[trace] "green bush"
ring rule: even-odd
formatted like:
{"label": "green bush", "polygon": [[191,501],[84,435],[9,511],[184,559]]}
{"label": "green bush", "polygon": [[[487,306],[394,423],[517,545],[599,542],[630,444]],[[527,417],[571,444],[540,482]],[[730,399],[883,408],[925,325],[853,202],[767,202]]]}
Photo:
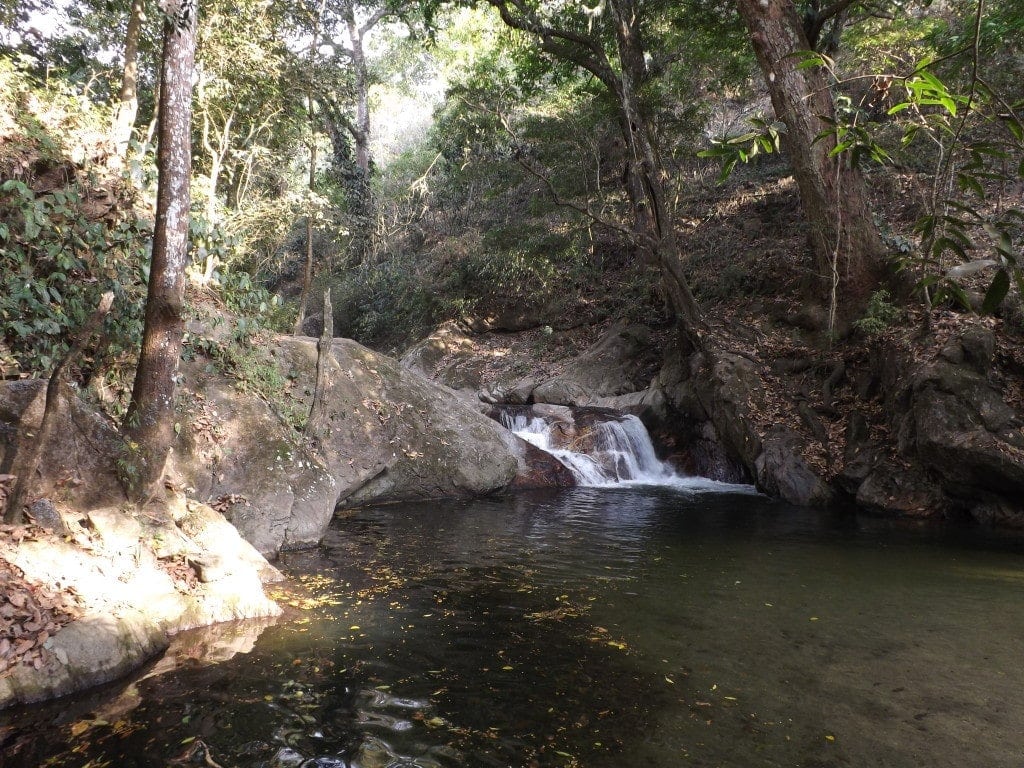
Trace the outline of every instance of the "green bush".
{"label": "green bush", "polygon": [[876,336],[882,334],[894,325],[900,318],[902,314],[900,309],[891,302],[891,296],[887,290],[882,289],[872,294],[865,311],[864,316],[853,323],[856,328],[868,336]]}
{"label": "green bush", "polygon": [[71,333],[89,317],[105,290],[115,292],[115,306],[104,324],[109,354],[138,349],[141,338],[147,264],[144,251],[150,236],[147,225],[130,212],[109,212],[99,219],[86,210],[84,186],[77,182],[44,194],[37,194],[22,181],[9,180],[0,185],[0,338],[8,347],[23,371],[45,376],[67,350]]}

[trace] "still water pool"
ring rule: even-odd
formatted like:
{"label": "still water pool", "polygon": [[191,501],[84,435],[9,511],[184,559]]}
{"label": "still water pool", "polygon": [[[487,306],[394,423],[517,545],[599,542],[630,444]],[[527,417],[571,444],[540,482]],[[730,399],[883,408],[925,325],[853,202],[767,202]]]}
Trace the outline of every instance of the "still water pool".
{"label": "still water pool", "polygon": [[186,765],[393,768],[580,766],[584,768],[718,766],[1021,768],[1024,764],[1024,545],[968,530],[924,528],[791,507],[751,495],[646,488],[586,489],[462,503],[413,504],[360,510],[336,521],[320,549],[285,556],[280,564],[298,585],[291,612],[274,626],[249,623],[184,635],[152,674],[54,705],[0,714],[0,764],[125,767]]}

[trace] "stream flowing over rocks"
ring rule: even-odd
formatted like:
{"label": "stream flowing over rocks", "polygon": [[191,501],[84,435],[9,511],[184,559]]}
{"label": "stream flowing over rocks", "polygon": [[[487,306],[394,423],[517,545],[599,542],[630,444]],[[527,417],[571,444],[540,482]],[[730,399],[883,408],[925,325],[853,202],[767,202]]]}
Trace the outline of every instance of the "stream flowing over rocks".
{"label": "stream flowing over rocks", "polygon": [[[1000,374],[994,369],[995,338],[984,324],[967,322],[928,358],[922,359],[921,349],[892,337],[876,344],[869,360],[855,370],[836,369],[847,380],[857,407],[839,412],[830,402],[815,409],[804,403],[795,406],[800,418],[782,419],[764,375],[765,365],[753,356],[719,348],[683,354],[674,342],[658,347],[649,330],[640,325],[614,324],[591,346],[550,374],[500,372],[488,376],[484,346],[468,324],[448,323],[405,353],[403,364],[485,403],[509,406],[552,404],[575,408],[600,406],[639,416],[667,448],[672,464],[686,473],[729,482],[752,482],[763,492],[803,506],[852,502],[868,512],[899,517],[966,518],[1003,527],[1024,528],[1024,414],[1010,405],[996,384]],[[833,444],[822,417],[838,427],[839,440]],[[791,362],[770,360],[770,367]]]}
{"label": "stream flowing over rocks", "polygon": [[[1024,419],[1003,397],[993,370],[994,340],[984,326],[967,326],[928,360],[894,341],[879,344],[866,364],[846,375],[862,408],[831,414],[843,440],[839,460],[833,459],[827,432],[772,418],[772,393],[756,360],[724,349],[683,355],[639,325],[613,324],[594,344],[547,373],[513,368],[485,377],[495,358],[463,327],[449,323],[398,361],[345,339],[334,339],[322,355],[314,338],[272,336],[262,351],[287,385],[267,403],[205,359],[183,363],[177,442],[170,460],[168,500],[138,510],[125,505],[115,471],[122,444],[113,424],[65,387],[55,439],[44,451],[31,516],[36,525],[0,533],[6,576],[18,589],[78,590],[76,614],[37,642],[22,638],[15,650],[29,660],[0,675],[0,706],[58,696],[123,675],[166,647],[168,634],[218,621],[273,615],[279,610],[262,589],[279,575],[263,557],[319,543],[336,510],[374,503],[481,496],[512,489],[698,476],[723,483],[752,483],[763,492],[803,506],[849,500],[878,515],[966,518],[998,526],[1024,528]],[[9,470],[41,420],[45,382],[17,381],[0,384],[0,476]],[[304,432],[281,414],[312,414]],[[805,407],[808,427],[816,426],[817,416]],[[655,435],[656,451],[640,421]]]}
{"label": "stream flowing over rocks", "polygon": [[[0,678],[0,707],[63,695],[121,676],[166,648],[169,634],[215,622],[275,615],[279,609],[264,593],[262,584],[280,576],[263,556],[318,543],[338,506],[417,499],[478,496],[505,489],[574,484],[571,474],[556,459],[517,437],[446,388],[401,368],[396,361],[345,339],[335,339],[326,357],[316,435],[302,435],[271,406],[202,359],[182,364],[183,384],[179,391],[177,442],[169,462],[169,501],[134,509],[126,504],[115,472],[122,444],[114,426],[67,387],[62,395],[56,439],[44,451],[31,517],[38,524],[0,536],[0,553],[24,589],[76,590],[81,614],[35,646],[27,634],[11,652],[36,654],[36,666],[16,662]],[[42,418],[45,381],[19,381],[0,384],[0,475],[11,467]],[[280,336],[269,345],[269,357],[292,387],[291,406],[307,414],[313,403],[318,362],[316,339]]]}

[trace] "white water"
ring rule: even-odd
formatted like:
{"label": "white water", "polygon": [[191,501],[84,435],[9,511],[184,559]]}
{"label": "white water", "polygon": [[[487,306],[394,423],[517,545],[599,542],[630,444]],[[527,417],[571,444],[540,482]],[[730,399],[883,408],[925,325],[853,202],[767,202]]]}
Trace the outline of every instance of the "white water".
{"label": "white water", "polygon": [[558,446],[556,432],[564,428],[564,422],[553,421],[519,412],[503,411],[500,416],[501,423],[516,435],[555,457],[571,471],[579,486],[602,487],[622,485],[658,485],[691,490],[723,491],[753,493],[753,486],[720,482],[701,477],[679,475],[669,464],[658,459],[649,434],[640,419],[631,415],[612,417],[593,426],[594,434],[587,437],[593,452],[584,453]]}

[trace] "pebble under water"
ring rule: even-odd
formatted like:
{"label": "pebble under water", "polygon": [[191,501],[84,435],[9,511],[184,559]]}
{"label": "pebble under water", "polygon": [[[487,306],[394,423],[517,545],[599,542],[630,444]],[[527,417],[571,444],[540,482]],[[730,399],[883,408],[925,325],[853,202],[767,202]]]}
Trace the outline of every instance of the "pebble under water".
{"label": "pebble under water", "polygon": [[535,493],[481,501],[421,503],[362,509],[336,520],[320,549],[285,555],[280,564],[296,586],[283,598],[290,610],[277,624],[247,622],[182,634],[165,657],[133,679],[47,705],[0,713],[0,766],[23,766],[233,766],[326,768],[649,767],[1020,767],[1024,762],[1024,547],[974,530],[923,527],[795,508],[752,495],[634,487]]}

